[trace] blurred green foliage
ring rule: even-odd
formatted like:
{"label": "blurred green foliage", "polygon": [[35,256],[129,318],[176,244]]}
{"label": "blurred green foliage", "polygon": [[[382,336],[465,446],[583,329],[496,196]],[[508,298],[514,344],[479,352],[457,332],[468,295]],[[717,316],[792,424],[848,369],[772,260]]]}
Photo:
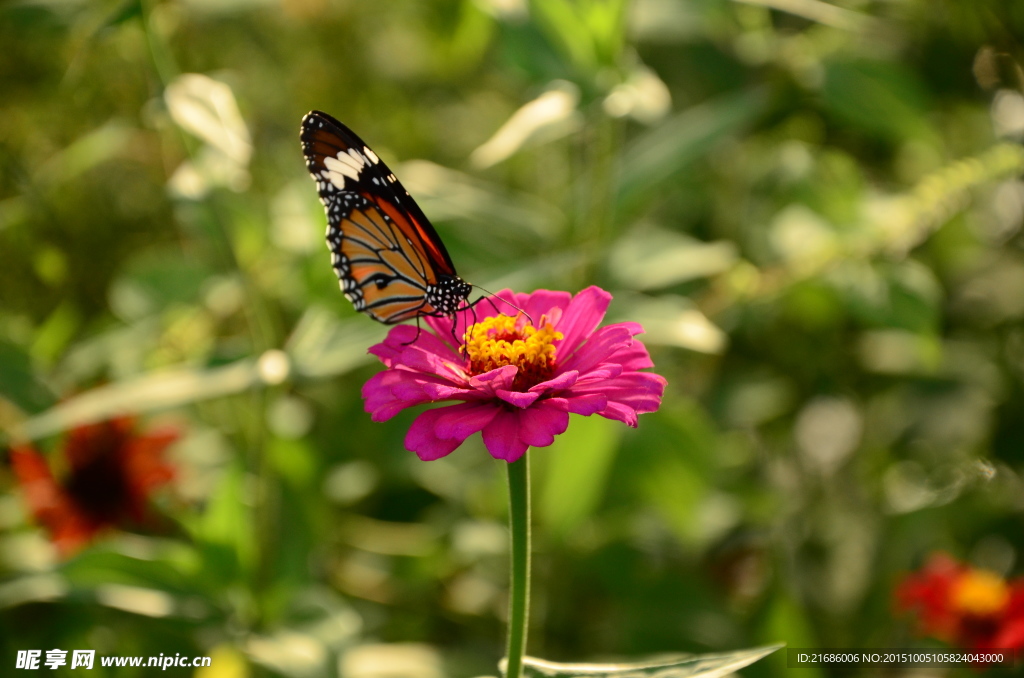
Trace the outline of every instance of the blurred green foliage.
{"label": "blurred green foliage", "polygon": [[[577,289],[595,283],[615,293],[612,318],[644,321],[657,370],[670,380],[663,408],[629,431],[602,420],[575,420],[553,447],[534,451],[536,546],[531,654],[559,660],[726,650],[781,640],[797,647],[893,647],[912,643],[912,628],[891,611],[892,584],[931,551],[940,548],[1002,573],[1021,572],[1024,453],[1024,195],[1023,4],[993,0],[444,0],[367,3],[350,0],[17,0],[0,6],[0,420],[8,442],[28,436],[49,452],[75,424],[125,412],[177,425],[186,436],[173,450],[180,478],[157,502],[165,521],[148,534],[114,536],[62,563],[32,523],[10,470],[0,470],[0,654],[7,663],[19,648],[92,648],[106,654],[214,654],[211,675],[372,676],[376,661],[405,662],[410,676],[491,674],[500,655],[506,581],[503,470],[475,438],[446,459],[423,464],[402,446],[412,412],[375,425],[362,410],[359,387],[377,368],[364,352],[385,330],[355,313],[339,292],[320,238],[325,220],[300,156],[297,124],[309,108],[326,110],[357,130],[392,167],[436,224],[463,276],[486,287]],[[744,670],[750,676],[782,674],[784,656]]]}

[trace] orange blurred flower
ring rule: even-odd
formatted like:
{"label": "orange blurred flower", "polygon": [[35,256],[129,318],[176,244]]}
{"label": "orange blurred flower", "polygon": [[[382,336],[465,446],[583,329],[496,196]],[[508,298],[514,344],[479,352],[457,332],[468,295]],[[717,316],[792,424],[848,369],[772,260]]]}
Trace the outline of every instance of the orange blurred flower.
{"label": "orange blurred flower", "polygon": [[61,452],[67,471],[56,478],[45,458],[31,446],[14,446],[11,451],[12,467],[35,520],[46,528],[62,556],[71,555],[86,545],[104,530],[140,522],[145,518],[147,497],[157,488],[174,478],[174,470],[163,459],[164,450],[180,436],[177,431],[166,428],[142,434],[135,433],[134,420],[124,417],[95,424],[81,426],[71,431]]}
{"label": "orange blurred flower", "polygon": [[1008,581],[994,572],[973,568],[939,552],[933,555],[922,569],[909,575],[901,582],[896,591],[896,605],[902,611],[911,611],[917,616],[919,632],[959,647],[981,650],[994,649],[1024,649],[1024,578]]}

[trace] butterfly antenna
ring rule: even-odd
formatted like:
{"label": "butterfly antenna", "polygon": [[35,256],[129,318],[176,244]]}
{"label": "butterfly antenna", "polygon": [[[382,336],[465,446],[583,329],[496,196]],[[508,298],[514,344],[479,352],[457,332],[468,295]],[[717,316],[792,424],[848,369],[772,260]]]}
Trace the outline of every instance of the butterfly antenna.
{"label": "butterfly antenna", "polygon": [[504,299],[495,295],[494,294],[478,285],[472,284],[472,287],[479,289],[487,295],[487,297],[481,297],[469,305],[470,309],[485,298],[491,299],[493,304],[493,300],[495,299],[515,309],[520,313],[521,313],[530,321],[531,325],[535,323],[532,316],[523,309]]}

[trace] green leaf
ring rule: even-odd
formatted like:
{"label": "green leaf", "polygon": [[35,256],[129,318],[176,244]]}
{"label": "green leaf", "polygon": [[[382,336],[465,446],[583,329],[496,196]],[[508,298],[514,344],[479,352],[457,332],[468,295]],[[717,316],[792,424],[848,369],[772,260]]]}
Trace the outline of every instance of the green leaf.
{"label": "green leaf", "polygon": [[371,361],[371,357],[367,352],[367,347],[384,339],[385,328],[375,323],[366,323],[364,318],[356,318],[346,321],[337,320],[336,314],[322,307],[313,306],[304,313],[286,343],[285,349],[293,363],[295,371],[301,377],[316,379],[331,377],[346,373]]}
{"label": "green leaf", "polygon": [[173,304],[190,304],[199,299],[204,282],[210,278],[211,271],[203,264],[195,259],[184,256],[180,249],[173,247],[150,249],[135,256],[128,264],[112,285],[110,296],[110,303],[115,312],[127,320],[137,320],[149,314],[158,312]]}
{"label": "green leaf", "polygon": [[[821,644],[817,635],[800,602],[781,590],[771,602],[766,616],[763,622],[763,637],[771,638],[784,637],[795,647],[815,647]],[[786,673],[783,669],[786,665],[785,657],[780,655],[770,659],[768,664],[781,674]],[[822,670],[816,666],[809,666],[806,671],[800,671],[809,678],[822,678]]]}
{"label": "green leaf", "polygon": [[[645,329],[641,340],[648,346],[656,345],[673,346],[708,354],[722,354],[728,345],[728,335],[709,319],[687,298],[675,295],[665,294],[652,298],[636,295],[619,295],[618,308],[613,316],[616,322],[631,321],[640,323]],[[628,317],[622,310],[628,308]]]}
{"label": "green leaf", "polygon": [[255,562],[257,545],[250,500],[247,496],[252,488],[247,485],[248,478],[237,462],[226,471],[204,512],[197,520],[184,523],[199,544],[203,555],[203,572],[197,576],[223,584],[237,581],[243,573],[251,572]]}
{"label": "green leaf", "polygon": [[612,249],[610,259],[611,269],[618,280],[630,289],[643,290],[658,289],[725,272],[738,260],[736,244],[726,240],[704,242],[676,232],[659,229],[637,229],[623,237]]}
{"label": "green leaf", "polygon": [[81,322],[79,315],[74,306],[66,301],[54,310],[38,329],[31,348],[32,356],[43,365],[50,365],[59,358],[74,336]]}
{"label": "green leaf", "polygon": [[749,125],[765,110],[767,98],[763,89],[758,88],[731,94],[695,106],[675,115],[637,139],[625,154],[618,201],[628,207],[642,202],[664,182],[702,157],[719,142]]}
{"label": "green leaf", "polygon": [[88,171],[116,157],[125,151],[131,143],[135,132],[126,121],[114,118],[78,138],[62,150],[54,155],[43,165],[38,174],[39,180],[52,185],[75,180]]}
{"label": "green leaf", "polygon": [[[589,676],[597,676],[611,678],[640,678],[644,676],[656,676],[660,678],[715,678],[728,675],[765,657],[781,648],[782,644],[729,652],[694,655],[680,654],[669,660],[601,664],[579,663],[558,663],[530,657],[525,657],[523,675],[527,678],[571,678]],[[501,669],[505,668],[503,659]]]}
{"label": "green leaf", "polygon": [[114,27],[133,19],[142,17],[143,13],[140,0],[126,0],[113,10],[96,32],[98,33],[105,29]]}
{"label": "green leaf", "polygon": [[57,400],[50,390],[35,376],[30,357],[18,347],[6,342],[0,342],[0,396],[5,398],[25,412],[37,413],[51,406]]}
{"label": "green leaf", "polygon": [[834,62],[827,67],[825,83],[822,89],[823,102],[834,114],[848,124],[871,134],[899,141],[909,138],[928,138],[932,133],[926,122],[929,109],[924,88],[914,74],[897,63],[862,61]]}
{"label": "green leaf", "polygon": [[[199,556],[195,550],[184,544],[167,540],[157,540],[134,535],[122,539],[109,541],[101,547],[86,551],[66,563],[62,568],[62,572],[75,589],[90,589],[110,583],[157,589],[175,595],[210,594],[210,590],[202,580],[196,577],[200,567]],[[119,547],[133,553],[123,553],[116,551]]]}
{"label": "green leaf", "polygon": [[531,13],[549,38],[569,59],[577,67],[586,70],[596,67],[598,61],[593,37],[587,28],[575,5],[567,0],[542,0],[533,2],[529,5]]}
{"label": "green leaf", "polygon": [[555,439],[554,444],[542,453],[548,458],[548,467],[545,472],[546,479],[539,507],[542,520],[553,535],[562,538],[569,534],[594,512],[604,494],[610,469],[618,448],[623,426],[619,423],[596,416],[574,418],[568,431]]}
{"label": "green leaf", "polygon": [[[260,365],[252,360],[245,359],[222,367],[204,370],[188,368],[151,373],[132,379],[89,390],[76,397],[68,399],[25,422],[19,430],[19,434],[30,439],[35,439],[84,424],[89,424],[127,413],[141,413],[167,409],[202,400],[241,392],[260,383],[261,376]],[[0,392],[10,385],[0,371]],[[0,352],[0,370],[3,370],[3,356]]]}

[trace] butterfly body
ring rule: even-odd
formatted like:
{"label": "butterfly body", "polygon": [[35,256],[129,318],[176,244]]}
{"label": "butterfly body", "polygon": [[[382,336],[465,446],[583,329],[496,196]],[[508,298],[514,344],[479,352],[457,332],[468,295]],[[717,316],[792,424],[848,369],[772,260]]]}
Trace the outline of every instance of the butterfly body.
{"label": "butterfly body", "polygon": [[448,253],[432,225],[391,171],[363,141],[344,125],[325,113],[313,110],[303,118],[300,136],[308,170],[315,181],[328,221],[326,240],[343,291],[356,309],[383,323],[393,324],[423,316],[452,316],[461,308],[470,294],[471,286],[458,276]]}

